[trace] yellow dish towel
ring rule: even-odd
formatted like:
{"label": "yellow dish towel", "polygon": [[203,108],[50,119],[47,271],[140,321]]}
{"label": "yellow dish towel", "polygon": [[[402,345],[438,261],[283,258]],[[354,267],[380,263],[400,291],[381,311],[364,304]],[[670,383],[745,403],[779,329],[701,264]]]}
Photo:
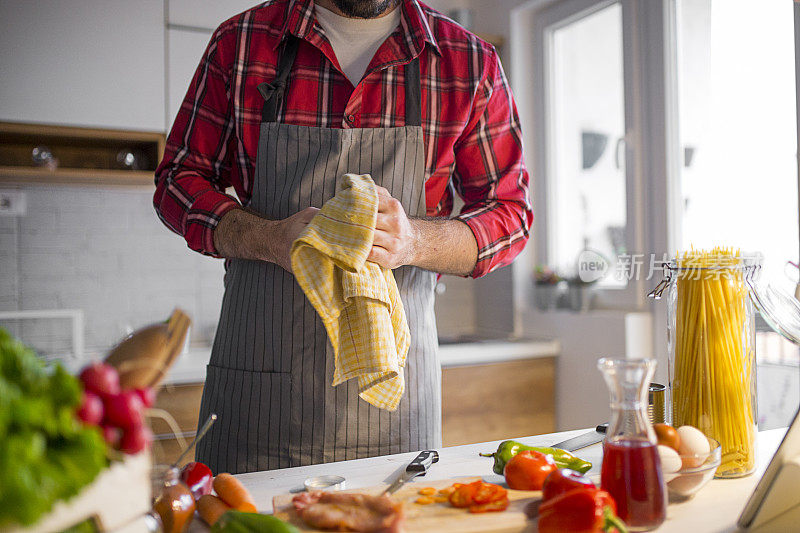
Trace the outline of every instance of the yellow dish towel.
{"label": "yellow dish towel", "polygon": [[369,175],[345,174],[338,185],[336,195],[325,204],[293,244],[291,251],[292,270],[300,286],[322,319],[333,347],[335,356],[333,387],[355,377],[358,381],[360,398],[382,409],[396,410],[404,391],[404,368],[410,343],[410,332],[396,282],[391,271],[366,260],[372,247],[378,208],[377,188]]}

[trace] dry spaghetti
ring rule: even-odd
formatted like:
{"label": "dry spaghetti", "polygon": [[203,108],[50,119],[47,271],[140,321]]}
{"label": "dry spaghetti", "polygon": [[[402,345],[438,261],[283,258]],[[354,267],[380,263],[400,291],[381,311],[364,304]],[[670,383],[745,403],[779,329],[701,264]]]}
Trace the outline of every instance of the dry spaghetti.
{"label": "dry spaghetti", "polygon": [[740,253],[728,249],[716,248],[710,252],[691,250],[678,259],[673,297],[674,311],[672,315],[674,366],[671,373],[673,420],[675,426],[692,425],[720,442],[722,447],[722,461],[716,476],[733,477],[749,474],[754,469],[755,409],[754,351],[752,343],[752,316]]}

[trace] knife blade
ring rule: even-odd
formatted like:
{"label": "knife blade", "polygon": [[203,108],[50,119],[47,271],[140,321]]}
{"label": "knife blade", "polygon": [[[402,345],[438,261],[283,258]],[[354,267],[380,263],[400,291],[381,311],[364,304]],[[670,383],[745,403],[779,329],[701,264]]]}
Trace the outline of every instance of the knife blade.
{"label": "knife blade", "polygon": [[608,427],[608,422],[597,426],[594,430],[552,445],[551,447],[561,449],[572,452],[592,445],[600,442],[605,438],[605,434]]}
{"label": "knife blade", "polygon": [[424,476],[431,464],[438,462],[439,458],[438,452],[434,450],[423,450],[407,466],[405,470],[382,494],[391,494],[395,492],[407,482],[412,479],[418,476]]}

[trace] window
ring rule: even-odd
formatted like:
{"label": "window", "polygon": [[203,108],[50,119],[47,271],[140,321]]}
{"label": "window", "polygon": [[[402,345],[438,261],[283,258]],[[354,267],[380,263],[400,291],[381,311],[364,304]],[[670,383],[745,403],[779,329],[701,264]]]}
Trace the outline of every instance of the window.
{"label": "window", "polygon": [[[552,136],[548,149],[550,165],[548,202],[552,206],[548,237],[548,263],[562,273],[574,277],[578,258],[583,250],[593,250],[609,260],[613,267],[614,259],[625,252],[626,194],[625,158],[621,150],[624,145],[625,124],[622,34],[622,8],[615,3],[553,30],[551,35],[550,72],[550,129]],[[625,286],[625,277],[607,276],[597,281],[600,286]]]}
{"label": "window", "polygon": [[785,0],[762,0],[755,9],[752,0],[677,0],[679,133],[682,161],[680,167],[680,248],[726,245],[764,254],[765,275],[780,283],[791,293],[795,288],[784,270],[787,262],[798,260],[798,217],[797,140],[794,35],[792,2]]}
{"label": "window", "polygon": [[[516,84],[514,88],[525,123],[533,132],[524,135],[534,141],[527,146],[533,162],[535,223],[534,228],[534,263],[551,267],[559,274],[575,281],[569,288],[569,295],[580,295],[581,306],[569,304],[572,309],[598,308],[631,310],[642,309],[645,304],[645,279],[630,276],[631,255],[643,253],[643,241],[647,231],[645,217],[641,207],[645,202],[642,165],[637,160],[641,116],[635,78],[637,4],[632,0],[557,0],[541,5],[521,8],[519,21],[512,21],[512,35],[516,24],[520,44],[527,41],[529,47],[515,56]],[[525,58],[531,84],[529,88],[518,83]],[[526,20],[530,21],[527,31],[529,38],[524,34]],[[585,283],[592,280],[591,291]]]}

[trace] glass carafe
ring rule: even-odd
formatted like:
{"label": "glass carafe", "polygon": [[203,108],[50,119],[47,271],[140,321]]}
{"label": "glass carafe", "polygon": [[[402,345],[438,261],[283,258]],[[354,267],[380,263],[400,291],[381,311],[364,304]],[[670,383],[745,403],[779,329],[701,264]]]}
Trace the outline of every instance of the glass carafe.
{"label": "glass carafe", "polygon": [[648,387],[657,363],[651,359],[628,360],[603,358],[598,361],[598,366],[609,388],[611,416],[603,447],[603,459],[601,473],[601,487],[612,495],[617,505],[617,513],[626,523],[631,531],[647,531],[656,528],[666,519],[667,493],[656,444],[656,437],[648,416]]}

